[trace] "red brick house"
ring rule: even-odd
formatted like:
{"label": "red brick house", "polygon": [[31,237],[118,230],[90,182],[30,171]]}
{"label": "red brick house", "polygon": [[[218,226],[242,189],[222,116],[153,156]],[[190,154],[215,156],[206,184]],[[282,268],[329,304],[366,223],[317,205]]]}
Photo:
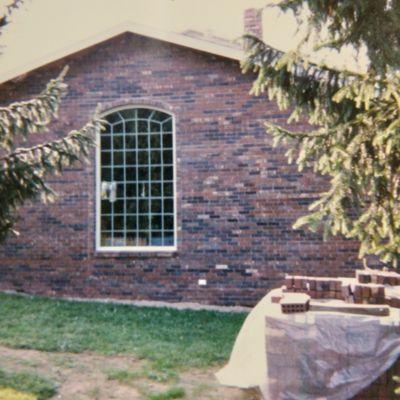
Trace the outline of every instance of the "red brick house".
{"label": "red brick house", "polygon": [[[93,151],[91,165],[80,165],[49,181],[60,196],[53,205],[31,204],[20,209],[19,237],[10,237],[0,250],[0,290],[14,290],[45,295],[177,301],[193,301],[218,304],[253,304],[271,288],[280,285],[286,272],[331,275],[353,273],[357,263],[355,243],[338,239],[324,243],[321,237],[302,230],[292,231],[293,222],[307,211],[307,206],[323,187],[323,181],[310,172],[299,173],[295,166],[288,166],[282,149],[274,149],[263,127],[263,121],[268,119],[284,123],[287,116],[272,102],[248,95],[254,76],[241,74],[238,61],[242,56],[241,50],[228,43],[188,32],[181,34],[159,32],[138,26],[122,25],[101,33],[19,70],[3,76],[0,93],[2,104],[35,96],[67,64],[70,68],[67,78],[69,93],[63,102],[59,118],[46,138],[53,138],[84,124],[99,102],[104,118],[108,121],[107,128],[98,139],[99,147]],[[260,34],[256,13],[252,10],[246,12],[247,30]]]}

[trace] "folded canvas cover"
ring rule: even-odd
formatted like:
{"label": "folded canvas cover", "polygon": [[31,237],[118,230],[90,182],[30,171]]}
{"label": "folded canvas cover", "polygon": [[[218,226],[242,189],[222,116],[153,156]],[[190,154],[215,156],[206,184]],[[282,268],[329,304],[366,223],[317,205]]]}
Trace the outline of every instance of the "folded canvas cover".
{"label": "folded canvas cover", "polygon": [[322,399],[331,400],[342,400],[349,399],[374,381],[396,361],[400,353],[400,309],[390,308],[390,315],[385,317],[367,316],[329,312],[312,311],[293,314],[282,314],[279,304],[271,303],[271,297],[277,295],[279,290],[274,290],[262,299],[248,316],[237,338],[228,364],[215,375],[221,384],[243,388],[259,387],[266,400]]}

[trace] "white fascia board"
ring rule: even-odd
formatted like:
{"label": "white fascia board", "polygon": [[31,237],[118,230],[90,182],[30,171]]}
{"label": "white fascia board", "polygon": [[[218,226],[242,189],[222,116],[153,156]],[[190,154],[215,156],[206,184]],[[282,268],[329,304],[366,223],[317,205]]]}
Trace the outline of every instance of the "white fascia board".
{"label": "white fascia board", "polygon": [[163,41],[201,51],[235,60],[241,60],[244,55],[243,51],[234,47],[230,47],[177,33],[164,31],[128,21],[123,22],[123,23],[113,26],[108,29],[85,38],[79,42],[75,42],[56,51],[49,53],[23,64],[21,64],[5,72],[0,72],[0,84],[48,64],[95,45],[123,33],[128,32]]}

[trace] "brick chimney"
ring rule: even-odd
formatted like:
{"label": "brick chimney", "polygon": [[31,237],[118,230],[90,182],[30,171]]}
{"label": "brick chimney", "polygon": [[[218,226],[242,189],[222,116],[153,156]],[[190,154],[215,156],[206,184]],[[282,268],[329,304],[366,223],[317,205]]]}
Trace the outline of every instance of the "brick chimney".
{"label": "brick chimney", "polygon": [[262,29],[262,9],[250,8],[245,10],[244,15],[244,34],[250,34],[259,38],[260,39],[262,39],[263,34]]}

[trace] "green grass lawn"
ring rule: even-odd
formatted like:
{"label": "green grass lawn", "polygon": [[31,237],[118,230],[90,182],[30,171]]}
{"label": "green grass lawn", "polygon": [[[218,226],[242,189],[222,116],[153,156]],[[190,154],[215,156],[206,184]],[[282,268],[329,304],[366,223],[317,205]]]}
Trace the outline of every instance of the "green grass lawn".
{"label": "green grass lawn", "polygon": [[[45,400],[50,398],[56,394],[56,385],[48,379],[47,379],[36,374],[23,372],[17,373],[11,373],[4,371],[0,369],[0,388],[11,388],[24,393],[31,394],[39,400]],[[1,392],[0,394],[0,399],[3,399]]]}
{"label": "green grass lawn", "polygon": [[4,294],[0,294],[0,344],[8,347],[34,349],[55,352],[77,352],[90,351],[105,354],[130,354],[149,360],[154,368],[160,370],[172,370],[191,367],[205,367],[227,361],[236,336],[247,314],[236,314],[208,311],[175,310],[164,308],[154,308],[96,303],[88,303]]}

